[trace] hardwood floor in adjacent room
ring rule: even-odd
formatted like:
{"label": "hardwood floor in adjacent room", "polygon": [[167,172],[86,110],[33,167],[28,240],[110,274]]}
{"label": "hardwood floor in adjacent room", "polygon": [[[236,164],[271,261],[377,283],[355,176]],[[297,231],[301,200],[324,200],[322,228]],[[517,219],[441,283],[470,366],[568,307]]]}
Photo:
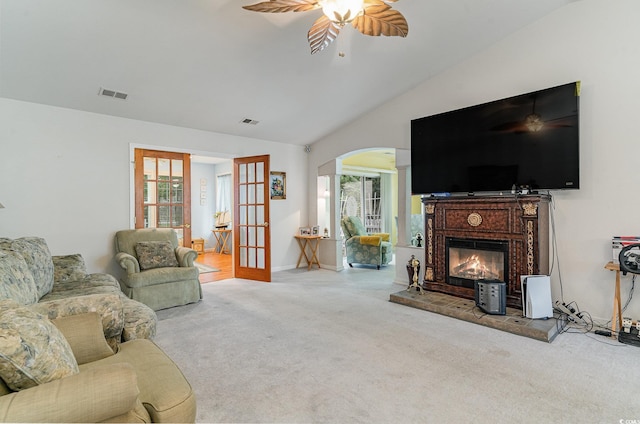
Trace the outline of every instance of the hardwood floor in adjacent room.
{"label": "hardwood floor in adjacent room", "polygon": [[220,271],[200,274],[199,278],[200,284],[218,281],[226,279],[233,278],[233,264],[232,260],[233,258],[231,254],[221,254],[214,252],[206,252],[203,254],[198,255],[197,262],[220,269]]}

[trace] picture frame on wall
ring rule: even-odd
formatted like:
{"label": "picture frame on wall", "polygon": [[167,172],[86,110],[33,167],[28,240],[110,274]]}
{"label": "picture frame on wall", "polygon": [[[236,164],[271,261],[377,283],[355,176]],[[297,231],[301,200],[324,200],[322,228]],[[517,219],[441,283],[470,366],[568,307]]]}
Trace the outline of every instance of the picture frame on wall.
{"label": "picture frame on wall", "polygon": [[271,171],[269,185],[270,183],[270,198],[273,200],[281,200],[286,199],[286,172],[281,172]]}

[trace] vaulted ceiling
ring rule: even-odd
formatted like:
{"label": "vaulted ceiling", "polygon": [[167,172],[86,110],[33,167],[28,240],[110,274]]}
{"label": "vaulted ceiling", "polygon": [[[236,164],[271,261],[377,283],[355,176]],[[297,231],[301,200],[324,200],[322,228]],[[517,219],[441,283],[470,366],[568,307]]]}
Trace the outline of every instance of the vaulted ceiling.
{"label": "vaulted ceiling", "polygon": [[[321,12],[269,14],[246,11],[241,6],[258,2],[249,0],[0,0],[0,96],[8,98],[134,119],[293,144],[309,144],[431,77],[470,57],[511,33],[573,0],[400,0],[392,5],[405,16],[409,25],[408,37],[368,37],[347,26],[333,44],[321,52],[311,55],[306,34]],[[101,88],[127,94],[126,100],[99,95]],[[258,123],[242,123],[246,118]]]}

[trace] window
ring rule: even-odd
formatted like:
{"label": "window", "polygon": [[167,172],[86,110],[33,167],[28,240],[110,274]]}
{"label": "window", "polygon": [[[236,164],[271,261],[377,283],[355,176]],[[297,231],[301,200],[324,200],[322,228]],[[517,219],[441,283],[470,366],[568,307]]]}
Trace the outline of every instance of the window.
{"label": "window", "polygon": [[341,175],[341,218],[348,216],[356,216],[360,217],[366,229],[367,233],[379,233],[383,231],[381,204],[382,199],[381,192],[381,180],[380,176],[369,176]]}

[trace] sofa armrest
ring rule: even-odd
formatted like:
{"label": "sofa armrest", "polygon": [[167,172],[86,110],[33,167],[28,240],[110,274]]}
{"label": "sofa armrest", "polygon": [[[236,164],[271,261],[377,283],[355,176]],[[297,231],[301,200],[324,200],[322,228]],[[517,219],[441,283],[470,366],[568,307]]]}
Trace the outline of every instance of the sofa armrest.
{"label": "sofa armrest", "polygon": [[390,234],[388,233],[373,233],[369,235],[372,236],[377,236],[381,237],[382,241],[390,241]]}
{"label": "sofa armrest", "polygon": [[175,250],[176,254],[180,267],[194,267],[194,261],[198,258],[198,253],[193,249],[185,247],[177,247]]}
{"label": "sofa armrest", "polygon": [[74,375],[0,397],[0,422],[101,422],[125,414],[136,407],[136,403],[139,393],[136,374],[134,369],[129,363],[119,363],[85,370]]}
{"label": "sofa armrest", "polygon": [[109,339],[114,338],[119,339],[122,333],[124,326],[124,315],[122,301],[120,294],[112,293],[105,293],[71,297],[40,302],[29,306],[29,308],[46,316],[51,320],[62,317],[84,313],[92,312],[96,312],[100,315],[104,332],[105,338]]}
{"label": "sofa armrest", "polygon": [[356,244],[363,245],[376,246],[380,246],[382,239],[380,236],[355,236],[346,241],[348,245]]}
{"label": "sofa armrest", "polygon": [[140,273],[140,266],[138,260],[133,256],[127,253],[123,252],[116,253],[116,260],[122,268],[126,270],[128,274]]}

